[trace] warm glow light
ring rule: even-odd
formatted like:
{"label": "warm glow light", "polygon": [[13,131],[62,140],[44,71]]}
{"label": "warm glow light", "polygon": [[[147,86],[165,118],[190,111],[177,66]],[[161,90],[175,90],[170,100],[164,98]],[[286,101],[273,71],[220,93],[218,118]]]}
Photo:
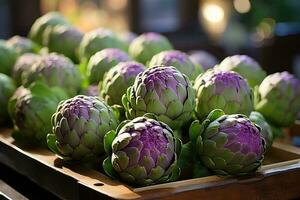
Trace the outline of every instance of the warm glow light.
{"label": "warm glow light", "polygon": [[222,21],[224,17],[224,12],[223,8],[216,4],[208,3],[210,4],[205,4],[203,7],[203,15],[206,20],[212,23],[217,23]]}
{"label": "warm glow light", "polygon": [[127,5],[128,1],[127,3],[127,0],[107,0],[107,2],[111,9],[112,8],[114,10],[120,10],[124,9]]}
{"label": "warm glow light", "polygon": [[233,1],[234,7],[237,11],[237,12],[242,13],[246,13],[250,11],[251,7],[250,1],[248,0],[235,0]]}

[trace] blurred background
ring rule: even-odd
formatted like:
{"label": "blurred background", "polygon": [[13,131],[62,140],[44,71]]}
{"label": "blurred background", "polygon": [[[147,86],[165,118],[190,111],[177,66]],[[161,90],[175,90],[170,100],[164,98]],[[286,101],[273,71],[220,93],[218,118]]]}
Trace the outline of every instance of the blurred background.
{"label": "blurred background", "polygon": [[76,26],[83,31],[87,31],[100,27],[106,27],[118,32],[124,32],[131,31],[138,34],[150,31],[160,32],[168,37],[177,49],[185,51],[200,49],[209,51],[221,60],[226,56],[238,53],[247,54],[258,60],[268,73],[286,70],[294,73],[300,78],[300,0],[185,0],[66,0],[0,0],[0,38],[6,39],[16,34],[26,36],[34,20],[43,14],[54,10],[59,11]]}

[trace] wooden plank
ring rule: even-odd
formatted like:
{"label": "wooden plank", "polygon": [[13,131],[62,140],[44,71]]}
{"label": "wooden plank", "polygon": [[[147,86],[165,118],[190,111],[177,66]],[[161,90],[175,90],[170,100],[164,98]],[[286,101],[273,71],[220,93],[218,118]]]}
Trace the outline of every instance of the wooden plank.
{"label": "wooden plank", "polygon": [[[286,182],[290,181],[280,197],[292,197],[300,195],[296,189],[295,179],[291,177],[293,173],[296,177],[300,176],[300,149],[288,145],[275,143],[271,150],[267,155],[265,165],[253,176],[238,178],[230,178],[214,176],[186,180],[144,187],[138,188],[133,188],[117,181],[109,178],[100,172],[79,166],[67,166],[63,164],[62,160],[46,149],[21,149],[15,145],[9,129],[5,130],[0,130],[0,162],[1,162],[29,178],[51,192],[64,199],[106,199],[110,198],[119,199],[153,199],[164,198],[168,199],[172,198],[176,199],[180,199],[189,195],[193,195],[193,197],[206,198],[212,195],[217,198],[227,194],[228,199],[229,197],[238,198],[248,193],[244,192],[248,189],[253,192],[254,197],[263,197],[270,198],[270,194],[260,194],[265,192],[260,187],[268,191],[266,188],[271,187],[280,189],[280,185],[283,181],[279,181],[275,178],[281,177]],[[292,180],[285,178],[284,174]],[[290,195],[285,193],[290,192]]]}

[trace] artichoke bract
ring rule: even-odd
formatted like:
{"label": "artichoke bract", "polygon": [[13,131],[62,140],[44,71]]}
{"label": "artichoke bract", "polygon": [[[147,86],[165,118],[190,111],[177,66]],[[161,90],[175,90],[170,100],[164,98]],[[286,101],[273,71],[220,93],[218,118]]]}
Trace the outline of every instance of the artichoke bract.
{"label": "artichoke bract", "polygon": [[33,41],[40,45],[43,45],[43,39],[44,31],[49,27],[61,24],[62,25],[70,25],[64,18],[62,15],[57,12],[50,12],[46,14],[37,19],[33,24],[30,30],[29,34],[29,38]]}
{"label": "artichoke bract", "polygon": [[190,139],[194,145],[196,151],[206,167],[212,170],[219,175],[246,175],[255,171],[261,166],[265,150],[265,141],[260,132],[260,127],[250,121],[246,116],[238,114],[230,115],[225,115],[222,110],[217,109],[212,111],[202,123],[202,124],[197,120],[192,123],[189,131]]}
{"label": "artichoke bract", "polygon": [[159,121],[145,117],[138,117],[131,121],[126,121],[119,125],[117,131],[112,131],[106,134],[104,139],[105,145],[105,149],[109,156],[103,163],[103,168],[106,173],[112,177],[119,178],[128,183],[135,185],[142,186],[171,181],[175,180],[179,175],[180,171],[177,165],[178,152],[180,152],[180,141],[173,136],[173,131],[165,124]]}
{"label": "artichoke bract", "polygon": [[9,117],[7,109],[7,107],[9,99],[13,94],[16,88],[14,83],[12,79],[8,76],[4,74],[0,73],[0,112],[0,125],[4,125],[5,123],[5,122],[9,121]]}
{"label": "artichoke bract", "polygon": [[154,55],[161,52],[161,51],[172,50],[173,48],[171,44],[167,38],[157,33],[153,33],[151,32],[149,33],[145,33],[139,36],[133,40],[129,47],[129,54],[137,61],[146,65],[151,59]]}
{"label": "artichoke bract", "polygon": [[116,34],[111,31],[107,29],[106,29],[98,28],[100,29],[93,30],[85,34],[83,37],[79,47],[79,57],[82,61],[87,60],[93,55],[97,52],[107,48],[116,48],[125,51],[127,51],[128,47],[128,45],[117,37]]}
{"label": "artichoke bract", "polygon": [[190,80],[194,80],[199,74],[203,72],[203,70],[201,66],[200,65],[196,65],[189,59],[188,55],[183,52],[175,50],[172,50],[168,51],[164,51],[157,54],[153,56],[149,63],[148,67],[160,65],[171,66],[175,67],[177,69],[181,72],[185,74]]}
{"label": "artichoke bract", "polygon": [[225,113],[229,114],[233,114],[237,113],[242,114],[249,115],[253,108],[253,93],[246,80],[237,73],[232,71],[209,70],[204,73],[198,76],[195,81],[194,86],[196,93],[196,106],[195,110],[198,118],[201,119],[205,118],[212,110],[217,109],[222,109]]}
{"label": "artichoke bract", "polygon": [[127,88],[131,86],[134,82],[137,75],[145,70],[145,66],[141,64],[134,61],[130,61],[126,62],[122,62],[112,68],[105,74],[103,82],[100,83],[100,94],[103,99],[110,105],[122,105],[122,97],[126,92]]}
{"label": "artichoke bract", "polygon": [[267,121],[273,125],[280,127],[285,127],[293,124],[300,109],[300,85],[299,81],[291,74],[287,72],[279,72],[274,74],[267,76],[259,86],[255,88],[255,110],[261,113],[265,117]]}
{"label": "artichoke bract", "polygon": [[90,58],[90,59],[87,65],[87,71],[86,71],[90,84],[98,84],[100,80],[101,81],[102,81],[104,74],[111,68],[118,64],[120,62],[122,62],[130,60],[128,54],[118,49],[112,48],[108,48],[98,52]]}
{"label": "artichoke bract", "polygon": [[10,75],[13,67],[18,55],[16,51],[11,47],[7,45],[4,41],[0,41],[0,73],[4,73],[5,74]]}
{"label": "artichoke bract", "polygon": [[148,69],[138,75],[135,80],[133,86],[129,87],[126,93],[122,98],[122,102],[125,109],[127,118],[132,119],[139,116],[142,116],[146,113],[150,113],[156,115],[157,119],[167,124],[174,129],[178,129],[191,119],[194,107],[195,107],[195,92],[188,78],[174,67],[166,66],[155,66]]}
{"label": "artichoke bract", "polygon": [[118,120],[113,111],[108,105],[97,97],[81,95],[79,95],[61,102],[60,102],[55,113],[53,114],[52,119],[53,132],[47,136],[47,140],[48,146],[51,150],[60,155],[67,160],[72,160],[91,161],[96,159],[104,152],[103,137],[107,132],[116,128],[118,124]]}
{"label": "artichoke bract", "polygon": [[254,111],[250,113],[249,119],[256,124],[261,128],[261,134],[262,136],[265,140],[266,144],[266,148],[267,150],[272,146],[273,140],[273,134],[271,126],[270,126],[261,113]]}
{"label": "artichoke bract", "polygon": [[8,110],[16,128],[16,132],[19,134],[16,138],[25,140],[23,142],[30,144],[39,144],[46,145],[46,138],[47,134],[51,131],[51,116],[55,111],[57,106],[60,101],[67,98],[67,96],[64,91],[59,88],[50,88],[44,84],[39,82],[37,82],[26,88],[22,87],[24,86],[19,87],[9,101]]}
{"label": "artichoke bract", "polygon": [[198,50],[196,51],[192,51],[189,53],[189,57],[193,63],[198,65],[202,66],[203,70],[205,71],[209,69],[214,67],[214,66],[218,64],[218,60],[215,56],[210,53],[206,51],[202,51]]}
{"label": "artichoke bract", "polygon": [[64,25],[57,25],[53,27],[48,27],[45,31],[43,41],[44,45],[48,47],[48,49],[52,52],[56,52],[64,55],[71,59],[73,61],[77,63],[79,61],[77,53],[79,46],[83,36],[83,33],[81,32],[77,29],[73,27]]}
{"label": "artichoke bract", "polygon": [[22,74],[22,81],[23,85],[27,86],[33,82],[40,81],[52,87],[55,86],[65,89],[67,93],[71,96],[75,96],[80,89],[81,83],[81,79],[79,71],[69,58],[55,53],[51,53],[51,54],[40,57],[42,58],[37,62],[30,68],[28,72]]}
{"label": "artichoke bract", "polygon": [[41,58],[39,55],[31,53],[26,53],[18,57],[18,58],[14,65],[12,73],[12,77],[13,77],[17,85],[21,85],[22,79],[22,75],[25,71],[25,74],[31,67],[33,65]]}
{"label": "artichoke bract", "polygon": [[266,73],[256,61],[252,58],[246,55],[235,55],[226,58],[220,63],[218,67],[220,70],[227,71],[234,71],[238,73],[245,78],[246,78],[249,84],[252,88],[261,83],[266,76]]}
{"label": "artichoke bract", "polygon": [[25,53],[31,53],[36,51],[37,50],[37,46],[31,40],[24,37],[18,36],[14,36],[12,37],[6,41],[6,44],[14,49],[20,55],[24,54]]}

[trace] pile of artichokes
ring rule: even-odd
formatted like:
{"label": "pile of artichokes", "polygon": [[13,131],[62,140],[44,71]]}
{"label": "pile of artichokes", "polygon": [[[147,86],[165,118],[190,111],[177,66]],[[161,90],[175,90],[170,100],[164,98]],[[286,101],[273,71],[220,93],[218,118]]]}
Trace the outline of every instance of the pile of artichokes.
{"label": "pile of artichokes", "polygon": [[193,51],[188,54],[174,49],[167,38],[157,33],[145,33],[139,36],[129,32],[120,36],[110,30],[102,28],[83,33],[72,25],[60,13],[52,12],[37,19],[32,26],[28,38],[15,36],[6,41],[0,41],[0,125],[9,126],[13,123],[13,135],[17,143],[32,146],[40,146],[51,150],[66,162],[98,167],[109,176],[135,186],[142,186],[215,174],[225,176],[241,176],[253,173],[261,166],[266,151],[270,149],[274,139],[282,134],[282,128],[292,125],[300,109],[300,83],[291,73],[283,72],[267,75],[257,61],[247,55],[235,55],[226,58],[218,64],[217,58],[205,51]]}

